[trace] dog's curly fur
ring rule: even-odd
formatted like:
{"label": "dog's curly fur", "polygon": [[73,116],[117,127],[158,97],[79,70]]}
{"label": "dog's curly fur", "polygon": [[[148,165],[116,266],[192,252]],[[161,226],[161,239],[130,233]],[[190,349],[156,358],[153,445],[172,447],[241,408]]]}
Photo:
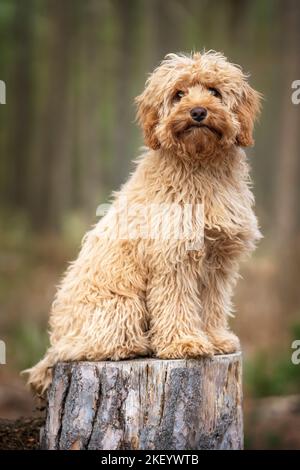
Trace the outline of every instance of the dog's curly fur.
{"label": "dog's curly fur", "polygon": [[[29,382],[38,392],[44,392],[51,381],[51,368],[57,361],[121,359],[151,354],[161,358],[186,358],[233,352],[239,349],[239,339],[228,330],[227,320],[231,312],[231,296],[238,274],[238,266],[241,256],[252,251],[260,235],[256,218],[252,209],[254,201],[249,186],[249,172],[243,147],[253,145],[253,125],[260,108],[260,94],[250,87],[240,67],[232,64],[221,54],[211,51],[187,55],[169,54],[148,79],[145,90],[136,100],[138,111],[137,115],[148,147],[138,161],[136,169],[128,181],[114,197],[113,207],[84,238],[79,257],[69,267],[62,281],[52,308],[50,320],[51,344],[44,358],[29,371]],[[125,196],[129,205],[155,203],[204,204],[204,245],[198,250],[187,250],[185,239],[130,239],[108,237],[117,230],[112,213],[118,211],[118,201]],[[192,120],[190,110],[198,105],[207,109],[207,116],[199,125]],[[136,224],[136,213],[129,217],[129,224]]]}

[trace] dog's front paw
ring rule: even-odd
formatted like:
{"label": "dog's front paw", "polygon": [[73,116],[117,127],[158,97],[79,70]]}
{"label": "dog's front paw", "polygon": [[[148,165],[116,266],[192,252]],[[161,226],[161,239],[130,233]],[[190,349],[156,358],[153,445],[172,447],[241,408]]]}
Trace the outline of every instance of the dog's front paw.
{"label": "dog's front paw", "polygon": [[214,353],[217,354],[228,354],[236,352],[240,350],[240,342],[237,336],[231,332],[224,329],[220,330],[214,330],[209,332],[208,335],[213,345]]}
{"label": "dog's front paw", "polygon": [[150,356],[152,352],[151,348],[149,347],[128,347],[124,346],[126,347],[119,347],[114,350],[109,356],[109,359],[116,361],[127,359],[131,359],[142,356]]}
{"label": "dog's front paw", "polygon": [[145,334],[145,336],[141,336],[133,341],[129,342],[114,348],[111,352],[109,356],[110,359],[116,361],[126,359],[130,359],[141,356],[148,356],[152,354],[150,343],[148,338]]}
{"label": "dog's front paw", "polygon": [[193,358],[207,356],[212,356],[214,352],[213,346],[207,337],[203,334],[199,334],[196,336],[185,336],[175,339],[170,343],[164,346],[157,348],[156,352],[156,356],[163,359],[175,359],[186,358],[184,359]]}

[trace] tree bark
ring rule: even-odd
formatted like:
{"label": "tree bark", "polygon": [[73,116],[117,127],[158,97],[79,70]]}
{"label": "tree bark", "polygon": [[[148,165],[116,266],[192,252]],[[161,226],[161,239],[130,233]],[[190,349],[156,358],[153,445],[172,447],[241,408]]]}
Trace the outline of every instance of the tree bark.
{"label": "tree bark", "polygon": [[177,360],[141,359],[118,362],[96,362],[60,363],[55,367],[52,385],[49,392],[46,424],[41,433],[41,447],[45,449],[91,449],[106,450],[123,449],[188,450],[211,449],[243,449],[243,439],[241,369],[241,353],[228,355],[216,356],[211,359],[187,360]]}

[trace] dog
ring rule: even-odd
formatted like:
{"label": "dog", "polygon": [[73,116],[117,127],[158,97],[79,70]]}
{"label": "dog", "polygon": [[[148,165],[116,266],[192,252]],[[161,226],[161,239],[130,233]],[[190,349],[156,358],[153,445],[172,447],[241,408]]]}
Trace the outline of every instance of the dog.
{"label": "dog", "polygon": [[[50,346],[45,356],[36,366],[29,370],[29,384],[39,393],[44,393],[51,383],[52,367],[59,361],[80,361],[118,360],[150,355],[163,359],[192,358],[232,353],[240,349],[239,339],[228,328],[228,318],[232,313],[232,292],[237,280],[240,259],[254,249],[261,236],[253,209],[254,199],[250,187],[249,169],[243,147],[253,146],[253,127],[260,110],[261,95],[250,86],[240,67],[231,63],[220,53],[209,51],[204,53],[180,54],[168,54],[147,80],[145,89],[136,99],[138,121],[142,128],[146,146],[131,177],[114,196],[112,206],[96,226],[85,235],[79,256],[69,267],[59,287],[50,316]],[[189,227],[188,233],[182,237],[142,236],[141,232],[134,236],[124,236],[119,226],[120,219],[124,214],[124,199],[127,205],[126,228],[144,228],[149,216],[148,205],[160,208],[153,218],[154,231],[159,228],[169,207],[202,207],[202,223],[196,218],[179,217],[181,228]],[[147,210],[131,210],[135,205]],[[174,222],[172,214],[168,221]]]}

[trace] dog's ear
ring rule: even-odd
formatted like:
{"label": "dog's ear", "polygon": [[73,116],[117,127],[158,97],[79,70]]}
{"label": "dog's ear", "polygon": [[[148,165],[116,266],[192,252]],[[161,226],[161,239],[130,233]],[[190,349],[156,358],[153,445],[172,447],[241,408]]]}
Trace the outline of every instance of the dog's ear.
{"label": "dog's ear", "polygon": [[237,145],[244,147],[252,146],[254,144],[253,133],[254,125],[255,121],[258,117],[261,109],[261,103],[262,95],[258,92],[251,88],[249,84],[245,82],[242,88],[241,98],[240,99],[236,109],[236,114],[238,118],[240,125],[240,130],[237,136],[236,141]]}
{"label": "dog's ear", "polygon": [[146,145],[151,148],[155,150],[159,148],[160,144],[158,139],[156,135],[156,126],[158,123],[158,111],[150,102],[149,95],[149,91],[147,88],[144,92],[135,99],[137,106],[137,120],[142,128]]}

